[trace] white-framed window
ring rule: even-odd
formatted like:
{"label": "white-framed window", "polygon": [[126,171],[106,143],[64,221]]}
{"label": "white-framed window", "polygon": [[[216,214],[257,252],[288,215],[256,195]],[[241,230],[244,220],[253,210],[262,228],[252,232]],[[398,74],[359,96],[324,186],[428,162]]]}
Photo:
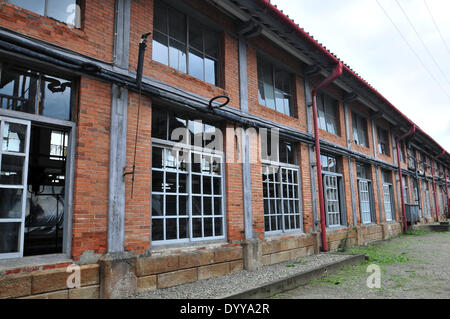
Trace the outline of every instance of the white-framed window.
{"label": "white-framed window", "polygon": [[392,209],[392,202],[391,204],[392,197],[391,193],[392,185],[390,184],[385,184],[387,183],[383,184],[383,192],[384,206],[386,218],[386,221],[391,221],[393,220]]}
{"label": "white-framed window", "polygon": [[[154,131],[160,138],[152,137],[152,221],[151,230],[153,244],[164,244],[182,242],[191,242],[205,240],[221,239],[225,238],[224,168],[224,154],[220,151],[203,147],[199,147],[188,144],[183,145],[169,140],[169,134],[165,139],[161,139],[160,131]],[[166,116],[169,128],[171,125],[170,121],[175,121],[178,128],[183,121],[172,114],[154,109],[154,120]],[[199,125],[199,130],[194,133],[206,135],[205,128],[214,126]],[[193,137],[190,133],[189,120],[184,120],[187,135]]]}
{"label": "white-framed window", "polygon": [[373,216],[372,209],[373,202],[372,187],[372,181],[369,179],[370,175],[368,172],[369,168],[367,165],[357,163],[357,175],[359,195],[360,206],[361,216],[361,221],[363,224],[367,224],[371,223],[375,220]]}
{"label": "white-framed window", "polygon": [[323,182],[325,207],[327,223],[327,227],[334,227],[341,226],[346,224],[344,213],[342,206],[343,199],[342,182],[343,176],[339,172],[339,170],[336,157],[329,155],[321,155],[322,176]]}
{"label": "white-framed window", "polygon": [[[280,139],[277,154],[273,154],[272,158],[277,160],[271,161],[267,158],[263,159],[262,171],[263,191],[265,232],[268,233],[293,231],[303,229],[302,220],[300,196],[300,167],[296,165],[295,146],[287,141]],[[261,141],[261,143],[271,144],[270,141]],[[270,144],[267,148],[271,148]]]}
{"label": "white-framed window", "polygon": [[326,173],[323,177],[324,183],[325,197],[324,195],[325,201],[325,205],[327,216],[327,224],[329,227],[338,226],[342,225],[341,216],[339,197],[339,192],[338,177],[333,175],[326,175]]}
{"label": "white-framed window", "polygon": [[393,187],[392,184],[392,174],[390,171],[382,170],[382,178],[383,186],[382,184],[383,192],[383,198],[384,206],[386,221],[393,221],[394,219]]}

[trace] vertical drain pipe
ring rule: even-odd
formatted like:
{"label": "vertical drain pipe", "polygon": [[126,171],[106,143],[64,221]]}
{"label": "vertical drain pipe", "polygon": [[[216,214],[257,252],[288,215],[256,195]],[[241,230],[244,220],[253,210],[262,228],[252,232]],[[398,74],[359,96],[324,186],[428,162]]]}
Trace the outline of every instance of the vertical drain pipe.
{"label": "vertical drain pipe", "polygon": [[[445,187],[445,197],[447,204],[447,213],[450,213],[450,200],[448,197],[448,191],[447,174],[447,167],[444,167],[444,171]],[[436,157],[436,159],[437,159],[445,155],[447,152],[443,149],[441,154]],[[442,205],[444,205],[443,209],[445,214],[445,203],[442,203]]]}
{"label": "vertical drain pipe", "polygon": [[436,221],[439,222],[439,209],[437,201],[436,187],[435,178],[434,162],[432,158],[431,163],[432,175],[432,179],[433,191],[435,207]]}
{"label": "vertical drain pipe", "polygon": [[328,251],[328,248],[326,232],[325,209],[324,200],[323,185],[321,164],[320,143],[318,123],[317,100],[317,95],[320,90],[331,83],[337,78],[342,75],[343,69],[343,64],[339,61],[337,65],[330,76],[321,82],[312,92],[313,119],[315,140],[316,160],[318,183],[320,213],[321,229],[322,237],[323,251]]}
{"label": "vertical drain pipe", "polygon": [[416,129],[416,125],[413,125],[410,131],[405,134],[399,138],[396,139],[397,157],[398,170],[400,187],[401,202],[403,219],[403,226],[405,232],[407,229],[406,209],[405,202],[403,187],[403,178],[401,166],[400,155],[400,141],[410,136],[415,133]]}
{"label": "vertical drain pipe", "polygon": [[447,216],[450,216],[450,199],[448,191],[448,184],[447,179],[448,177],[447,172],[447,168],[444,168],[444,173],[446,193],[447,205]]}

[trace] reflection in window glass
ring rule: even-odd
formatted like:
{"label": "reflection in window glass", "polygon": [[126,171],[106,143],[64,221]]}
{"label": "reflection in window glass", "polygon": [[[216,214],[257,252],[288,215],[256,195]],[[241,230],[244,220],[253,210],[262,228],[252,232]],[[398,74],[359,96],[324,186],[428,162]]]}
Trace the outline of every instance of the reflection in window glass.
{"label": "reflection in window glass", "polygon": [[[63,120],[71,121],[72,82],[64,79],[49,76],[39,72],[23,69],[15,65],[3,63],[0,69],[0,108],[29,113],[42,115]],[[40,103],[36,103],[39,99]]]}
{"label": "reflection in window glass", "polygon": [[27,0],[9,0],[9,2],[20,7],[38,14],[43,15],[45,14],[45,4],[46,0],[31,0],[33,1]]}
{"label": "reflection in window glass", "polygon": [[80,26],[80,9],[79,0],[6,0],[9,2],[20,7],[25,9],[36,13],[40,15],[50,17],[54,19],[72,26],[79,28]]}
{"label": "reflection in window glass", "polygon": [[24,153],[25,145],[26,141],[27,127],[26,125],[4,122],[3,136],[2,141],[2,151],[7,152]]}
{"label": "reflection in window glass", "polygon": [[41,92],[40,105],[40,115],[49,116],[63,120],[70,120],[71,83],[57,78],[47,77],[46,75],[44,83],[44,88]]}
{"label": "reflection in window glass", "polygon": [[77,7],[77,0],[47,0],[47,16],[70,25],[76,25]]}
{"label": "reflection in window glass", "polygon": [[0,188],[0,219],[7,218],[22,218],[22,199],[23,189],[10,189]]}
{"label": "reflection in window glass", "polygon": [[21,223],[0,223],[0,254],[7,253],[12,253],[19,252],[19,240]]}
{"label": "reflection in window glass", "polygon": [[317,104],[318,118],[319,128],[320,128],[333,134],[338,135],[337,109],[337,102],[338,101],[327,95],[322,93],[317,95]]}
{"label": "reflection in window glass", "polygon": [[3,154],[1,159],[0,178],[0,184],[7,185],[22,185],[23,181],[23,171],[25,158],[22,156],[12,156]]}

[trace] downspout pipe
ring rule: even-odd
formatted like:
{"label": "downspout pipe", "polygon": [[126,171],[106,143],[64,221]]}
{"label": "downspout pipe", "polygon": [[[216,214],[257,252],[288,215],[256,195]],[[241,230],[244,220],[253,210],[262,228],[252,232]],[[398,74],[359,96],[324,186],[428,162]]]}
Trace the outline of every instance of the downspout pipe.
{"label": "downspout pipe", "polygon": [[399,178],[400,189],[401,201],[402,210],[403,222],[403,230],[406,231],[407,229],[407,225],[406,210],[404,194],[403,187],[403,178],[401,166],[400,155],[400,141],[414,134],[415,133],[417,128],[415,124],[411,127],[410,131],[406,133],[400,137],[396,139],[397,157],[398,170]]}
{"label": "downspout pipe", "polygon": [[435,179],[435,175],[434,162],[432,159],[431,161],[432,177],[433,191],[435,207],[436,221],[439,222],[439,208],[437,202],[436,186]]}
{"label": "downspout pipe", "polygon": [[450,214],[450,199],[448,189],[448,184],[447,179],[448,177],[447,172],[447,168],[444,169],[445,177],[444,176],[445,180],[446,193],[447,205],[447,211],[448,217]]}
{"label": "downspout pipe", "polygon": [[328,251],[328,248],[326,232],[326,222],[323,185],[322,175],[320,145],[320,140],[318,123],[317,100],[317,96],[318,92],[326,86],[332,83],[337,78],[342,75],[343,69],[343,65],[340,61],[329,77],[322,81],[317,87],[313,89],[312,94],[313,119],[314,127],[315,145],[316,161],[318,184],[320,215],[323,251]]}

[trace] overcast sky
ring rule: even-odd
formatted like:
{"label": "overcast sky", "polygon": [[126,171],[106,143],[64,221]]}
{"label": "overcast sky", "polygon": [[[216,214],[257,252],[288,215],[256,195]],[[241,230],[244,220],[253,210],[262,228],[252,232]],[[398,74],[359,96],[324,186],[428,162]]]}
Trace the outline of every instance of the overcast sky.
{"label": "overcast sky", "polygon": [[450,153],[450,0],[444,0],[271,0],[274,4],[338,57],[376,89],[402,112],[432,137]]}

